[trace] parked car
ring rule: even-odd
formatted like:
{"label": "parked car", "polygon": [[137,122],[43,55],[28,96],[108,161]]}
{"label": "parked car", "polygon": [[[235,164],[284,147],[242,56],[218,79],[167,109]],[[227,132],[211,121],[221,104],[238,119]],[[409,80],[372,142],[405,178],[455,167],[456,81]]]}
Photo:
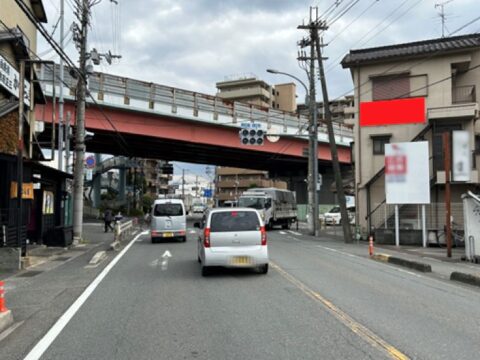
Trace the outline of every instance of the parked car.
{"label": "parked car", "polygon": [[[323,213],[323,218],[325,222],[325,224],[330,225],[339,225],[341,222],[341,217],[340,206],[335,206],[330,210],[324,214]],[[353,206],[349,206],[351,207],[347,207],[347,210],[349,218],[349,223],[354,225],[355,221],[355,207]]]}
{"label": "parked car", "polygon": [[192,213],[203,213],[206,209],[207,208],[205,204],[201,203],[194,203],[192,207]]}
{"label": "parked car", "polygon": [[151,240],[154,244],[158,238],[177,238],[184,242],[186,241],[186,214],[184,205],[182,200],[176,199],[158,199],[153,203],[151,214]]}
{"label": "parked car", "polygon": [[268,271],[268,257],[267,236],[264,224],[257,210],[250,208],[217,208],[206,211],[201,223],[195,223],[194,226],[203,230],[198,239],[197,255],[198,259],[202,266],[202,276],[208,275],[212,266],[233,267],[245,267],[256,268],[265,275]]}

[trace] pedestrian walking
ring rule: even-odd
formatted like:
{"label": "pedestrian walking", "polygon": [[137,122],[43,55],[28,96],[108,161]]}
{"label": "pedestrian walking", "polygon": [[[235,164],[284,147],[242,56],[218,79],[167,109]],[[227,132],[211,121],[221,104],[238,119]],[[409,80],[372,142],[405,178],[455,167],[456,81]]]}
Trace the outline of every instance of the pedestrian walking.
{"label": "pedestrian walking", "polygon": [[113,220],[113,215],[111,210],[107,208],[105,211],[104,216],[104,225],[105,223],[104,231],[107,232],[108,232],[109,227],[113,232],[115,230],[111,224]]}

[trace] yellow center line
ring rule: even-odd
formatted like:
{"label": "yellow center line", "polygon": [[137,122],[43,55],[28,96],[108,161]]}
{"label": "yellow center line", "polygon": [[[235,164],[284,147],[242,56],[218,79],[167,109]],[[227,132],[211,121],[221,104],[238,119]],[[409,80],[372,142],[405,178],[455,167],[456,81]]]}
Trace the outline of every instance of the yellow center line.
{"label": "yellow center line", "polygon": [[409,360],[409,357],[391,345],[364,326],[359,323],[317,292],[311,289],[299,280],[294,277],[273,262],[270,262],[270,266],[279,272],[282,276],[301,290],[305,294],[314,300],[322,304],[338,320],[361,338],[376,348],[387,353],[388,356],[396,360]]}

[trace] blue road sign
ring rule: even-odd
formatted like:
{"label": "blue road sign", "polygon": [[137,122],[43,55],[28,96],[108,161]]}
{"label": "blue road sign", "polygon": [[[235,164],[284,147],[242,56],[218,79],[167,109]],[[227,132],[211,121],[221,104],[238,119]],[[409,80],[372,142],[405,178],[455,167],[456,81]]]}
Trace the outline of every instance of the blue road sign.
{"label": "blue road sign", "polygon": [[212,196],[212,189],[204,189],[204,197],[209,198],[213,197]]}
{"label": "blue road sign", "polygon": [[92,169],[94,168],[96,164],[95,157],[93,156],[88,156],[85,160],[85,164],[87,169]]}

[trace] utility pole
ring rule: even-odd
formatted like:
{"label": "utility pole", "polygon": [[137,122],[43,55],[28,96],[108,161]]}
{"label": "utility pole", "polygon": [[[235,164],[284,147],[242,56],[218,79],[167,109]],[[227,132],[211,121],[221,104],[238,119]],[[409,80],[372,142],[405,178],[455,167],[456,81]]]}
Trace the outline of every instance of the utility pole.
{"label": "utility pole", "polygon": [[77,93],[76,135],[74,173],[74,188],[73,231],[73,238],[74,244],[78,244],[82,238],[83,212],[84,167],[85,145],[85,108],[86,86],[87,77],[86,70],[86,48],[89,12],[90,10],[88,0],[81,0],[81,5],[80,9],[81,13],[80,44],[80,51],[79,70],[81,75],[78,80]]}
{"label": "utility pole", "polygon": [[182,201],[185,201],[185,169],[182,169]]}
{"label": "utility pole", "polygon": [[24,92],[25,76],[25,61],[21,60],[20,63],[19,86],[19,98],[18,127],[17,150],[17,195],[17,246],[22,249],[22,255],[26,255],[26,246],[24,250],[22,239],[23,215],[23,153],[24,145],[23,136],[24,102],[25,96]]}
{"label": "utility pole", "polygon": [[318,119],[316,99],[315,78],[315,51],[314,32],[317,29],[310,24],[314,24],[314,18],[318,18],[318,8],[310,7],[310,21],[308,25],[300,25],[298,29],[305,29],[309,30],[310,36],[310,40],[301,42],[301,47],[310,46],[310,53],[309,57],[299,57],[299,60],[303,60],[309,62],[309,70],[307,71],[309,75],[309,124],[308,179],[308,191],[309,213],[310,217],[309,221],[311,235],[318,236],[319,230],[318,224],[319,216],[318,196],[317,192],[318,174]]}
{"label": "utility pole", "polygon": [[[79,50],[80,55],[79,62],[79,76],[77,86],[77,102],[76,125],[74,173],[73,202],[73,238],[74,244],[78,244],[82,237],[83,213],[84,169],[84,160],[86,147],[85,144],[85,106],[88,77],[86,59],[91,59],[94,64],[99,64],[103,56],[110,65],[113,58],[121,58],[117,55],[113,55],[109,52],[106,54],[100,54],[94,49],[89,53],[87,53],[87,37],[91,7],[97,4],[101,1],[83,0],[76,0],[77,10],[80,17],[80,30],[75,36]],[[116,4],[117,0],[109,0]]]}
{"label": "utility pole", "polygon": [[[310,30],[310,44],[313,48],[312,42],[316,44],[316,56],[319,66],[319,71],[323,97],[323,101],[329,141],[334,175],[337,192],[338,201],[340,206],[343,231],[344,237],[344,241],[347,243],[353,242],[346,205],[346,200],[344,192],[342,179],[334,133],[329,101],[328,92],[326,81],[321,48],[323,46],[320,42],[318,31],[320,30],[324,31],[328,29],[325,21],[321,21],[318,16],[313,20],[311,7],[310,24],[301,26],[298,28]],[[317,169],[316,175],[318,178],[318,167]]]}
{"label": "utility pole", "polygon": [[70,131],[71,113],[67,112],[65,124],[65,171],[70,174],[69,162],[70,164]]}
{"label": "utility pole", "polygon": [[[60,57],[60,69],[59,74],[60,78],[59,101],[59,106],[58,129],[58,169],[63,172],[63,142],[64,138],[63,133],[64,109],[64,84],[63,86],[64,78],[64,66],[63,59],[64,58]],[[60,0],[60,47],[63,51],[64,47],[64,40],[63,42],[64,34],[64,0]]]}
{"label": "utility pole", "polygon": [[445,227],[447,251],[447,257],[452,258],[452,242],[451,219],[451,192],[450,185],[451,157],[450,134],[449,132],[444,132],[443,135],[444,164],[445,176],[445,205],[446,213],[445,211],[446,219],[446,223]]}
{"label": "utility pole", "polygon": [[197,199],[198,195],[198,175],[196,175],[195,188],[195,196]]}

